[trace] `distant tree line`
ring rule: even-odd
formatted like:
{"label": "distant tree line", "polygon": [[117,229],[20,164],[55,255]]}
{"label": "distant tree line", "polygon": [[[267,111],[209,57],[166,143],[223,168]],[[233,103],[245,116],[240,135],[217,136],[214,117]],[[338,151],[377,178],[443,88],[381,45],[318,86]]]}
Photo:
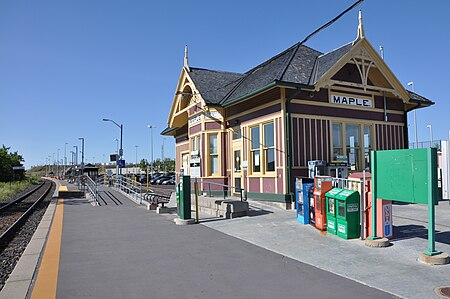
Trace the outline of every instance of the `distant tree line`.
{"label": "distant tree line", "polygon": [[[174,172],[175,170],[175,159],[166,158],[163,160],[159,159],[155,159],[153,162],[153,168],[154,172]],[[139,164],[139,167],[144,171],[146,171],[148,167],[150,170],[150,163],[146,159],[142,159]]]}
{"label": "distant tree line", "polygon": [[25,179],[25,175],[24,171],[13,171],[13,166],[21,166],[24,161],[23,157],[17,152],[9,152],[10,148],[3,145],[0,149],[0,182],[9,182],[15,180],[21,180]]}

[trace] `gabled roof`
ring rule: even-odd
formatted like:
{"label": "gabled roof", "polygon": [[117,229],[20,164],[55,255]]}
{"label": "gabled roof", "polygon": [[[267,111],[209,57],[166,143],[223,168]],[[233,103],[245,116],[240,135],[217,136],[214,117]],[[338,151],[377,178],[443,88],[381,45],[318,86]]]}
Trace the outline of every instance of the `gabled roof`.
{"label": "gabled roof", "polygon": [[204,99],[207,104],[219,104],[222,99],[227,95],[244,75],[243,74],[228,72],[220,71],[216,71],[198,68],[190,67],[189,75],[192,80]]}
{"label": "gabled roof", "polygon": [[[344,45],[334,50],[327,53],[323,53],[299,43],[296,44],[243,74],[230,72],[216,71],[206,69],[190,67],[189,75],[207,105],[209,104],[225,106],[244,99],[248,96],[267,87],[274,86],[270,84],[280,83],[295,84],[312,87],[337,64],[339,60],[348,54],[357,44],[353,42]],[[435,103],[417,94],[410,92],[411,102],[419,102],[425,105],[431,105]]]}
{"label": "gabled roof", "polygon": [[345,55],[352,49],[353,45],[352,43],[348,43],[348,44],[329,52],[319,56],[316,60],[315,66],[314,67],[314,71],[311,76],[309,81],[309,85],[313,85],[315,83],[334,65],[335,65],[338,60]]}
{"label": "gabled roof", "polygon": [[410,96],[410,102],[411,102],[428,105],[433,105],[434,103],[434,102],[414,92],[408,90],[408,92]]}

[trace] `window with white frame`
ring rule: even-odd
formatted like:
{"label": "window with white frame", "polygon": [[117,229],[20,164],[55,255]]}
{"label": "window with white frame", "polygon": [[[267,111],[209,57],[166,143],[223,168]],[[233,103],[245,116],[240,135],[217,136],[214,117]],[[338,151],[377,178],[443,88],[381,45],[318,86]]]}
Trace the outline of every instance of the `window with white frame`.
{"label": "window with white frame", "polygon": [[209,171],[210,175],[220,174],[219,173],[219,161],[218,140],[218,134],[212,134],[210,135],[209,136],[209,165],[210,167]]}
{"label": "window with white frame", "polygon": [[274,123],[272,122],[273,123],[268,123],[263,125],[264,131],[264,137],[263,135],[264,143],[263,141],[264,149],[265,171],[269,172],[270,171],[275,171],[275,155],[274,134]]}
{"label": "window with white frame", "polygon": [[260,154],[261,153],[260,148],[260,130],[259,126],[257,126],[251,128],[251,152],[252,172],[259,172],[261,171]]}
{"label": "window with white frame", "polygon": [[266,123],[250,128],[251,137],[250,152],[252,172],[255,173],[264,173],[271,172],[275,171],[275,139],[274,122],[269,122],[271,123]]}

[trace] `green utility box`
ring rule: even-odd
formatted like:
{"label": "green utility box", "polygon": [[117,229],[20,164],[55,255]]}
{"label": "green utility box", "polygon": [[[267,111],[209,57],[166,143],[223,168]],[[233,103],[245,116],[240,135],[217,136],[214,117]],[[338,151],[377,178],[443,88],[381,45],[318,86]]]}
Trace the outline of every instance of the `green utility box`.
{"label": "green utility box", "polygon": [[191,192],[190,176],[180,176],[180,183],[177,184],[176,189],[177,211],[180,219],[187,220],[187,219],[191,219],[191,197],[190,190]]}
{"label": "green utility box", "polygon": [[357,238],[360,237],[360,196],[358,191],[350,190],[344,190],[335,196],[337,209],[337,213],[336,217],[337,221],[337,235],[342,238],[347,239]]}
{"label": "green utility box", "polygon": [[325,194],[326,200],[326,205],[327,227],[327,231],[332,234],[336,235],[337,234],[337,230],[336,209],[336,195],[345,190],[341,188],[333,188],[333,189],[329,191]]}

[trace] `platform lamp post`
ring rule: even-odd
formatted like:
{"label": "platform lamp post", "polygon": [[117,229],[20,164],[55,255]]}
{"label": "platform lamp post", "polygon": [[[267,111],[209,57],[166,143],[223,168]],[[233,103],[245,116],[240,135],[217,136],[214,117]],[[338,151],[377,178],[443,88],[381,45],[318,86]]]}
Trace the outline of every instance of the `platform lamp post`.
{"label": "platform lamp post", "polygon": [[148,125],[148,128],[150,128],[151,134],[151,167],[150,165],[151,173],[151,177],[153,177],[154,160],[153,157],[153,128],[157,128],[156,127],[155,125]]}
{"label": "platform lamp post", "polygon": [[118,169],[119,150],[119,139],[115,138],[114,139],[116,142],[116,170],[115,175],[118,175],[119,170]]}
{"label": "platform lamp post", "polygon": [[81,164],[81,175],[84,175],[84,152],[85,154],[84,149],[84,139],[85,138],[81,137],[77,139],[81,140],[82,144],[81,155],[82,155]]}
{"label": "platform lamp post", "polygon": [[57,152],[57,158],[56,171],[56,175],[59,180],[59,153],[60,149],[58,147]]}
{"label": "platform lamp post", "polygon": [[[121,124],[122,125],[117,124],[114,120],[104,118],[104,119],[101,120],[108,122],[108,121],[113,123],[114,124],[118,127],[119,127],[120,131],[120,142],[119,157],[121,161],[123,157],[123,125]],[[122,170],[120,167],[120,174],[122,174]]]}
{"label": "platform lamp post", "polygon": [[[415,134],[415,138],[416,148],[418,148],[418,141],[417,124],[416,113],[416,109],[414,109],[414,124]],[[411,86],[412,90],[412,92],[415,92],[414,83],[413,81],[407,83],[408,86]]]}
{"label": "platform lamp post", "polygon": [[139,146],[137,145],[135,145],[135,166],[136,166],[135,170],[135,174],[137,175],[138,159],[137,157],[138,149]]}
{"label": "platform lamp post", "polygon": [[74,156],[75,154],[74,161],[74,165],[77,166],[78,164],[78,146],[74,145],[73,147],[75,148]]}
{"label": "platform lamp post", "polygon": [[64,168],[63,173],[63,178],[65,177],[66,171],[67,159],[66,152],[66,148],[68,143],[66,142],[65,141],[64,152],[64,163],[63,170]]}
{"label": "platform lamp post", "polygon": [[433,138],[432,125],[430,124],[428,124],[427,127],[429,129],[430,135],[430,148],[433,147],[432,142],[433,142]]}

